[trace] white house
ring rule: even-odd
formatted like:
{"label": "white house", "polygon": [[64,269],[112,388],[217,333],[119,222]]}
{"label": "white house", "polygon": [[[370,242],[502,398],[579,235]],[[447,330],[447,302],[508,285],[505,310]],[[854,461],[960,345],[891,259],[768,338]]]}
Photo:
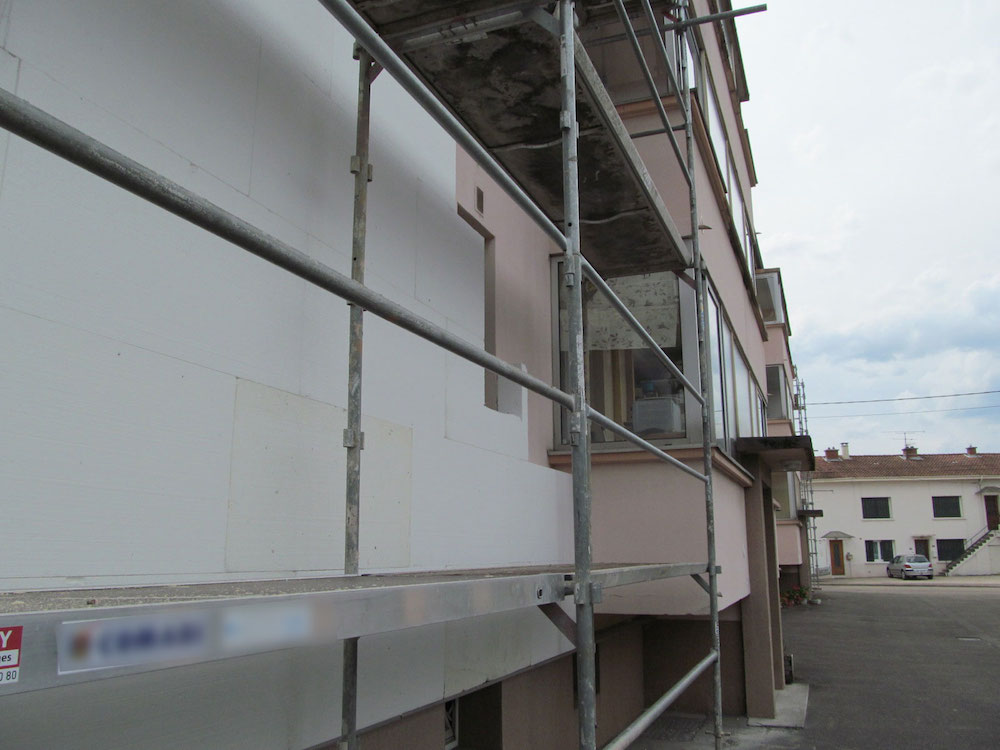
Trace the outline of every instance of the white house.
{"label": "white house", "polygon": [[825,513],[817,522],[819,570],[835,576],[858,577],[885,576],[887,563],[897,554],[922,554],[932,561],[936,574],[969,575],[1000,573],[1000,541],[997,537],[1000,484],[1000,454],[982,454],[970,446],[964,454],[919,454],[915,447],[906,447],[900,455],[851,455],[845,442],[840,450],[828,449],[824,457],[818,457],[813,477],[816,507]]}

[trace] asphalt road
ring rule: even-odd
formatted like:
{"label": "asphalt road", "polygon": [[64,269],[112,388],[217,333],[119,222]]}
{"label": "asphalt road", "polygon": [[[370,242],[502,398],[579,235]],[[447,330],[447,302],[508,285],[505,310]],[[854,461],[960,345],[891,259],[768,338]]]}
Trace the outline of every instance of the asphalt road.
{"label": "asphalt road", "polygon": [[810,686],[806,728],[783,734],[776,747],[851,750],[917,750],[927,748],[1000,748],[1000,588],[904,586],[837,586],[821,590],[822,605],[791,608],[783,611],[785,648],[795,656],[795,679]]}

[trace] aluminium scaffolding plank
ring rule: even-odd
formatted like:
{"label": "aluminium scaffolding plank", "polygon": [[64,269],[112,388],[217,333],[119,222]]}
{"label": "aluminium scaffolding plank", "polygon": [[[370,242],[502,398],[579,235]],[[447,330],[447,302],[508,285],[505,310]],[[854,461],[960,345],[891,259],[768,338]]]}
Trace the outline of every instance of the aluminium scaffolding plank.
{"label": "aluminium scaffolding plank", "polygon": [[[560,112],[561,95],[559,38],[529,17],[537,17],[541,3],[482,0],[449,3],[442,0],[353,0],[349,2],[402,58],[433,93],[449,109],[559,227],[563,222],[563,175]],[[657,190],[579,37],[574,44],[578,86],[579,172],[582,253],[604,277],[690,268],[691,254]],[[436,34],[441,38],[435,43],[413,44]],[[500,26],[497,19],[515,18]]]}
{"label": "aluminium scaffolding plank", "polygon": [[[573,592],[573,575],[570,566],[535,567],[249,581],[236,582],[0,593],[0,632],[16,632],[20,641],[16,680],[0,683],[0,695],[30,691],[141,672],[370,635],[562,601]],[[687,575],[708,570],[704,562],[605,566],[594,570],[594,581],[606,587]]]}

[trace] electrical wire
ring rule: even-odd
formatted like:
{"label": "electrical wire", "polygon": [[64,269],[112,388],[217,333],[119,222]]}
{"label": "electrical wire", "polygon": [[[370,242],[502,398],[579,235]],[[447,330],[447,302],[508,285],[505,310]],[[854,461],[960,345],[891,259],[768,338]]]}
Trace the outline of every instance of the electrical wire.
{"label": "electrical wire", "polygon": [[808,406],[875,403],[901,401],[930,399],[952,397],[982,395],[1000,393],[1000,390],[988,390],[986,391],[946,394],[930,396],[919,396],[878,399],[858,400],[831,401],[827,402],[810,402]]}
{"label": "electrical wire", "polygon": [[847,419],[856,417],[889,416],[949,412],[987,409],[1000,408],[1000,404],[975,407],[966,407],[947,409],[923,410],[896,412],[889,412],[847,415],[830,415],[810,416],[809,420],[824,419]]}

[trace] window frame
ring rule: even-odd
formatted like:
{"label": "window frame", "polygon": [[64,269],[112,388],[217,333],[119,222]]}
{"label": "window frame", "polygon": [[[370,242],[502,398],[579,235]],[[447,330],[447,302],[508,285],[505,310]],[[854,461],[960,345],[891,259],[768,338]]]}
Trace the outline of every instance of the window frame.
{"label": "window frame", "polygon": [[[887,496],[878,496],[876,497],[861,497],[861,502],[862,520],[892,520],[892,508],[891,497]],[[886,507],[886,515],[866,515],[865,500],[871,501],[878,500],[884,500]]]}
{"label": "window frame", "polygon": [[[889,539],[867,539],[863,541],[865,545],[866,562],[871,563],[890,563],[896,558],[895,547],[895,540]],[[889,554],[885,555],[886,546],[888,546]]]}
{"label": "window frame", "polygon": [[[959,519],[963,519],[962,510],[961,496],[932,496],[932,518],[950,520]],[[939,513],[939,501],[954,501],[956,513],[954,514]]]}
{"label": "window frame", "polygon": [[[708,332],[712,349],[710,364],[712,368],[712,443],[731,457],[736,437],[767,436],[767,388],[762,388],[735,334],[724,305],[711,279],[706,278],[706,287],[710,302],[707,306],[716,319]],[[689,381],[696,384],[700,381],[697,333],[697,311],[694,290],[681,281],[678,288],[681,357],[683,364],[682,370]],[[560,285],[561,268],[566,256],[554,253],[550,258],[550,321],[553,382],[561,386],[563,379],[561,360]],[[685,433],[681,436],[647,438],[652,444],[665,449],[701,444],[702,423],[700,407],[692,394],[683,388]],[[553,403],[553,450],[558,451],[568,450],[569,446],[565,417],[560,406]],[[737,418],[737,357],[746,369],[747,425]],[[591,449],[597,452],[631,450],[631,444],[622,440],[591,443]],[[714,367],[717,361],[720,368],[717,382]],[[715,391],[721,385],[721,394]]]}
{"label": "window frame", "polygon": [[[965,539],[959,538],[935,538],[935,550],[939,561],[944,562],[948,562],[959,558],[966,550],[965,543]],[[951,556],[942,556],[941,543],[956,543],[960,550],[955,554]]]}
{"label": "window frame", "polygon": [[[681,371],[691,383],[697,384],[700,378],[697,333],[697,314],[694,290],[678,278],[678,336],[681,353]],[[551,313],[552,377],[557,387],[562,387],[564,374],[561,362],[561,321],[560,316],[561,268],[565,261],[565,255],[555,254],[550,257],[551,292],[550,297]],[[667,448],[701,444],[701,408],[693,395],[682,386],[681,391],[683,402],[683,432],[673,436],[652,436],[645,438],[652,444],[662,448]],[[557,451],[568,450],[570,446],[566,429],[567,417],[559,404],[553,404],[553,448]],[[591,442],[591,450],[597,452],[610,452],[633,449],[632,444],[622,438],[603,442]],[[627,326],[622,317],[622,326]],[[635,274],[641,276],[650,274]]]}

